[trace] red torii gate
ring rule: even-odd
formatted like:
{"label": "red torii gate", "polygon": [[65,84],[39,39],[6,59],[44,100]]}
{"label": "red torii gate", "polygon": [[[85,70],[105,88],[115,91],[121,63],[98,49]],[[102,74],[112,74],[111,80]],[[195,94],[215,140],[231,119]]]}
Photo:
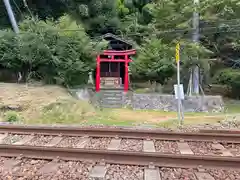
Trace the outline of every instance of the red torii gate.
{"label": "red torii gate", "polygon": [[[133,61],[128,57],[131,55],[132,55],[136,54],[136,50],[134,49],[130,50],[121,51],[111,50],[104,50],[104,52],[103,53],[98,55],[96,60],[97,64],[96,69],[96,92],[99,92],[100,90],[100,63],[103,62],[125,62],[125,67],[124,84],[124,91],[127,92],[129,88],[129,72],[128,67],[129,69],[128,63]],[[99,57],[102,55],[109,56],[111,56],[111,59],[103,58]],[[124,56],[124,59],[115,59],[115,56]]]}

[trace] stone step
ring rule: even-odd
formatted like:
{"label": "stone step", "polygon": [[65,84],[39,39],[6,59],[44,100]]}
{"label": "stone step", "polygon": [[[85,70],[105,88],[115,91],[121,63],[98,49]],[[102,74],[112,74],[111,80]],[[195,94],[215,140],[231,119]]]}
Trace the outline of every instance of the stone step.
{"label": "stone step", "polygon": [[102,107],[107,108],[119,108],[123,107],[123,91],[121,90],[102,90],[100,96],[101,103],[100,103]]}
{"label": "stone step", "polygon": [[122,106],[123,103],[121,102],[102,102],[101,105],[113,105]]}
{"label": "stone step", "polygon": [[107,100],[120,100],[121,102],[122,98],[123,97],[113,97],[107,96],[109,97],[102,97],[102,99]]}
{"label": "stone step", "polygon": [[102,93],[101,96],[104,97],[122,97],[123,95],[122,94],[114,93],[113,94],[107,93]]}
{"label": "stone step", "polygon": [[106,108],[122,108],[122,105],[116,104],[118,105],[114,104],[110,105],[104,104],[102,104],[101,107]]}
{"label": "stone step", "polygon": [[101,89],[100,93],[101,92],[123,92],[125,90],[123,89]]}
{"label": "stone step", "polygon": [[100,93],[113,93],[122,94],[124,92],[122,91],[107,90],[102,90],[104,91],[100,91]]}
{"label": "stone step", "polygon": [[122,102],[123,99],[113,98],[103,98],[102,97],[101,102]]}

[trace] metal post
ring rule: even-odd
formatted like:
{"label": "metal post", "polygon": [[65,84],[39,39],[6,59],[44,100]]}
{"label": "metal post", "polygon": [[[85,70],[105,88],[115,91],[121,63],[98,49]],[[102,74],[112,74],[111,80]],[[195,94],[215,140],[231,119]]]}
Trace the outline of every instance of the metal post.
{"label": "metal post", "polygon": [[178,95],[177,93],[178,99],[177,98],[178,102],[178,115],[179,123],[181,126],[182,122],[181,109],[181,105],[180,90],[180,60],[178,60],[177,63],[177,91]]}
{"label": "metal post", "polygon": [[12,10],[9,0],[3,0],[4,3],[8,14],[10,20],[12,25],[12,27],[15,33],[19,33],[19,29],[17,23],[15,19],[15,17]]}
{"label": "metal post", "polygon": [[183,118],[184,116],[182,110],[183,109],[182,106],[181,98],[180,89],[181,91],[180,84],[180,43],[178,43],[176,47],[176,55],[177,71],[177,89],[176,87],[177,91],[176,89],[177,93],[177,99],[178,111],[178,115],[179,125],[181,126],[183,123]]}
{"label": "metal post", "polygon": [[[199,4],[199,0],[194,0],[194,6],[195,6],[193,14],[193,42],[197,44],[198,42],[199,44],[199,14],[198,10]],[[199,93],[199,67],[197,66],[195,66],[193,70],[193,91],[197,96]],[[198,57],[194,57],[197,59],[198,59]]]}

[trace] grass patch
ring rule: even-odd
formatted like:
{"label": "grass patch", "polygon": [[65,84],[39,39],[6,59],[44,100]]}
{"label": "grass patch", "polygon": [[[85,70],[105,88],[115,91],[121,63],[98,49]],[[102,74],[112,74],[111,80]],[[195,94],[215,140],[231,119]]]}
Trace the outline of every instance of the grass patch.
{"label": "grass patch", "polygon": [[225,107],[227,113],[240,113],[240,103],[236,103],[235,105],[235,103],[231,103],[227,102],[225,105],[226,109]]}
{"label": "grass patch", "polygon": [[43,107],[40,113],[39,118],[31,119],[24,119],[22,123],[29,124],[68,124],[91,125],[104,125],[125,126],[129,126],[145,124],[157,124],[158,122],[165,121],[170,118],[174,118],[176,116],[175,113],[169,112],[150,111],[144,110],[145,111],[138,110],[134,111],[130,109],[105,109],[99,110],[101,109],[96,109],[87,102],[83,101],[75,100],[60,100],[49,104]]}
{"label": "grass patch", "polygon": [[12,123],[20,122],[22,119],[17,112],[13,111],[7,111],[4,116],[4,120],[7,122]]}
{"label": "grass patch", "polygon": [[95,109],[90,105],[86,102],[82,101],[73,100],[67,99],[69,100],[59,100],[43,107],[41,112],[39,118],[25,120],[24,123],[29,124],[78,124],[82,122],[86,119],[88,118],[96,115]]}
{"label": "grass patch", "polygon": [[[35,119],[24,119],[22,123],[31,124],[67,124],[90,125],[98,125],[121,126],[155,126],[169,128],[173,128],[178,126],[177,113],[175,112],[169,112],[149,110],[134,110],[125,108],[121,109],[96,109],[87,102],[71,99],[73,100],[59,100],[53,103],[47,105],[42,108],[41,114],[39,118]],[[188,125],[199,124],[212,124],[224,119],[224,114],[218,114],[212,115],[205,113],[185,113],[185,117],[184,124]]]}
{"label": "grass patch", "polygon": [[[24,123],[29,124],[67,124],[90,125],[98,125],[121,126],[155,126],[169,128],[173,128],[178,126],[177,113],[175,112],[168,112],[148,110],[142,110],[120,109],[96,109],[86,102],[82,101],[74,100],[61,100],[56,102],[55,102],[48,105],[43,108],[40,118],[28,120],[24,120]],[[186,113],[185,116],[184,124],[198,124],[215,123],[220,120],[225,118],[221,115],[208,117],[205,113]]]}
{"label": "grass patch", "polygon": [[150,93],[152,91],[148,88],[138,88],[133,91],[136,93],[140,93],[138,94],[145,93]]}
{"label": "grass patch", "polygon": [[[207,116],[201,115],[203,116],[185,116],[183,123],[185,125],[196,125],[211,124],[215,124],[225,119],[223,115],[215,116]],[[157,124],[158,127],[171,128],[177,128],[179,125],[179,121],[176,117],[175,119],[170,119],[164,122],[161,122]]]}

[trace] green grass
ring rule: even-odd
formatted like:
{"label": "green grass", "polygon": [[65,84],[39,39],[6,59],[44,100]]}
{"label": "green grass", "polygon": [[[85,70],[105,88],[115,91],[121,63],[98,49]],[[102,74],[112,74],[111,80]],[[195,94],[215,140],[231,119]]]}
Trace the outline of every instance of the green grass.
{"label": "green grass", "polygon": [[[176,128],[179,124],[176,112],[169,112],[149,110],[142,110],[120,109],[96,109],[86,102],[82,101],[74,100],[61,100],[50,104],[41,109],[40,117],[33,119],[23,119],[21,123],[28,124],[65,124],[88,125],[97,125],[120,126],[153,126],[169,128]],[[201,124],[213,124],[218,122],[224,119],[225,115],[224,113],[185,113],[185,117],[184,124],[188,125]],[[227,103],[228,113],[233,113],[240,112],[240,105],[236,104],[231,104]]]}
{"label": "green grass", "polygon": [[231,104],[227,102],[225,105],[226,113],[240,113],[240,103],[238,104]]}
{"label": "green grass", "polygon": [[133,126],[135,122],[136,121],[126,120],[121,120],[117,121],[112,119],[91,119],[86,122],[82,124],[87,125],[99,125],[114,126]]}

